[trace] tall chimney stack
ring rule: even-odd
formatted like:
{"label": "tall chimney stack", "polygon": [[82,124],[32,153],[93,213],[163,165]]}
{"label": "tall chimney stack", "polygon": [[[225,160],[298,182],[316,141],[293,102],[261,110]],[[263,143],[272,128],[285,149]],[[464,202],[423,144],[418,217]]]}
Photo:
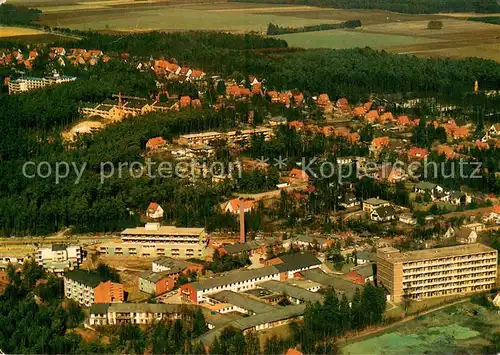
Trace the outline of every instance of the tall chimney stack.
{"label": "tall chimney stack", "polygon": [[242,198],[239,199],[239,203],[240,209],[239,207],[240,223],[240,243],[244,243],[246,242],[245,229],[245,225],[244,214],[245,216],[244,207],[244,199]]}

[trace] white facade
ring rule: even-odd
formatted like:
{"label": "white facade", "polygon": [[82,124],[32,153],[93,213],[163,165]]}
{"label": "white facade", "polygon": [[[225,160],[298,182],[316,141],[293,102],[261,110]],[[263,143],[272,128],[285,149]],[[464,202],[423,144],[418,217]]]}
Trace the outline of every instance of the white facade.
{"label": "white facade", "polygon": [[258,277],[250,279],[243,281],[235,282],[226,284],[197,291],[197,303],[204,303],[207,299],[206,295],[208,295],[225,290],[229,290],[235,292],[241,292],[257,288],[257,283],[265,281],[273,280],[280,281],[280,274],[278,271],[276,274],[272,274],[267,276]]}
{"label": "white facade", "polygon": [[146,213],[146,215],[147,217],[156,219],[163,218],[164,214],[164,210],[163,209],[160,205],[157,205],[155,209],[151,209],[150,211],[149,207]]}
{"label": "white facade", "polygon": [[51,272],[62,272],[66,269],[76,269],[83,261],[83,250],[81,246],[77,245],[71,245],[67,246],[59,245],[53,245],[55,246],[44,248],[38,248],[36,255],[36,263]]}
{"label": "white facade", "polygon": [[15,80],[11,80],[8,86],[9,90],[9,94],[14,94],[42,88],[53,85],[65,83],[75,81],[76,77],[53,75],[55,76],[42,78],[30,77],[20,78]]}
{"label": "white facade", "polygon": [[83,284],[71,279],[64,277],[64,287],[65,297],[72,299],[81,304],[89,307],[93,304],[95,299],[94,294],[94,289],[91,287]]}

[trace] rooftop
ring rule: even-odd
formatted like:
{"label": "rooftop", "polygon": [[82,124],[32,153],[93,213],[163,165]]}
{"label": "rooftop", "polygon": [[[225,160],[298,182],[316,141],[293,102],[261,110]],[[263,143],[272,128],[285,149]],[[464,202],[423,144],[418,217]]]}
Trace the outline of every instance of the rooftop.
{"label": "rooftop", "polygon": [[262,302],[257,301],[243,294],[234,292],[232,291],[226,290],[210,295],[209,297],[216,300],[220,302],[227,303],[234,305],[257,314],[267,312],[271,312],[277,309],[277,308]]}
{"label": "rooftop", "polygon": [[259,248],[258,244],[252,241],[248,241],[250,242],[240,243],[238,242],[233,244],[229,244],[223,245],[223,247],[228,254],[238,254],[245,251],[251,251]]}
{"label": "rooftop", "polygon": [[194,288],[201,291],[202,290],[210,289],[215,287],[227,285],[233,283],[246,281],[251,279],[255,279],[260,277],[264,277],[279,273],[278,269],[273,266],[269,266],[250,270],[236,270],[232,272],[227,273],[218,275],[213,278],[195,282],[191,284]]}
{"label": "rooftop", "polygon": [[293,254],[283,255],[279,257],[283,262],[283,264],[279,264],[273,265],[281,272],[282,272],[300,269],[317,265],[321,265],[321,261],[319,261],[313,254],[306,252],[299,253]]}
{"label": "rooftop", "polygon": [[423,181],[421,181],[415,185],[416,188],[426,190],[434,190],[432,189],[436,188],[437,184],[432,183]]}
{"label": "rooftop", "polygon": [[221,334],[224,328],[231,326],[241,330],[249,329],[258,325],[287,319],[303,315],[306,307],[305,303],[302,304],[289,306],[280,308],[271,312],[268,312],[252,316],[240,318],[227,323],[222,326],[213,329],[196,339],[200,341],[205,345],[211,345],[214,339]]}
{"label": "rooftop", "polygon": [[363,201],[364,204],[377,205],[389,203],[388,201],[376,198],[370,198]]}
{"label": "rooftop", "polygon": [[142,235],[157,236],[161,235],[170,236],[189,236],[198,235],[202,234],[205,230],[204,228],[180,228],[173,226],[160,226],[157,228],[148,228],[144,227],[128,228],[121,232],[121,235]]}
{"label": "rooftop", "polygon": [[167,267],[171,269],[175,269],[180,268],[185,269],[185,268],[190,265],[186,262],[182,260],[177,260],[169,257],[161,256],[154,260],[153,263],[160,265],[164,267]]}
{"label": "rooftop", "polygon": [[480,253],[491,252],[496,252],[496,250],[482,244],[476,243],[475,244],[461,245],[439,248],[406,252],[402,253],[393,251],[389,253],[384,252],[384,250],[379,250],[379,254],[382,254],[381,257],[389,261],[398,262],[403,262],[420,260],[425,259],[437,259],[445,257],[457,256]]}
{"label": "rooftop", "polygon": [[313,301],[323,302],[323,298],[320,294],[309,291],[303,288],[292,285],[278,281],[274,280],[270,280],[257,284],[261,287],[279,294],[285,294],[299,300],[304,302]]}
{"label": "rooftop", "polygon": [[90,287],[94,288],[101,283],[109,280],[109,278],[103,277],[95,272],[91,271],[83,270],[79,270],[69,271],[65,273],[65,277],[72,280]]}
{"label": "rooftop", "polygon": [[171,271],[157,272],[149,271],[145,271],[139,275],[139,278],[155,283],[156,283],[162,279],[169,276],[173,272]]}
{"label": "rooftop", "polygon": [[325,273],[319,269],[314,269],[301,272],[305,279],[313,281],[329,287],[333,287],[335,291],[342,294],[346,294],[349,300],[351,299],[357,289],[361,289],[361,286],[353,284],[352,283],[341,278],[330,275]]}
{"label": "rooftop", "polygon": [[138,312],[147,313],[173,313],[180,312],[182,307],[187,307],[186,305],[172,304],[160,304],[138,303],[114,303],[109,306],[108,312],[129,313],[140,313]]}

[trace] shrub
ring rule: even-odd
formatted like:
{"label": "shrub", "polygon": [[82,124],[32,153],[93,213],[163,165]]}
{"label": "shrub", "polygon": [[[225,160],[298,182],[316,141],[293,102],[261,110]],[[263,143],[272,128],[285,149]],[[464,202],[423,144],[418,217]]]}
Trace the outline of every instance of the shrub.
{"label": "shrub", "polygon": [[433,30],[439,30],[443,28],[443,22],[438,20],[432,20],[428,22],[427,28]]}

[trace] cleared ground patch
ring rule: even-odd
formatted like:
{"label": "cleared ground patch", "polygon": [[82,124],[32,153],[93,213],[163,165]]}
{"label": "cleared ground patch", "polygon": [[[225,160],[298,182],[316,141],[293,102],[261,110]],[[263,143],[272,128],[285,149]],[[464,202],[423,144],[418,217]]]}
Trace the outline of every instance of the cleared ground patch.
{"label": "cleared ground patch", "polygon": [[341,49],[357,47],[364,47],[368,46],[377,49],[381,49],[398,45],[411,45],[423,43],[435,42],[438,40],[427,38],[384,34],[362,33],[357,31],[337,30],[324,31],[300,33],[280,35],[275,37],[286,40],[290,46],[309,48],[324,48]]}

